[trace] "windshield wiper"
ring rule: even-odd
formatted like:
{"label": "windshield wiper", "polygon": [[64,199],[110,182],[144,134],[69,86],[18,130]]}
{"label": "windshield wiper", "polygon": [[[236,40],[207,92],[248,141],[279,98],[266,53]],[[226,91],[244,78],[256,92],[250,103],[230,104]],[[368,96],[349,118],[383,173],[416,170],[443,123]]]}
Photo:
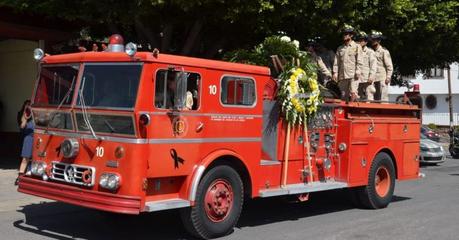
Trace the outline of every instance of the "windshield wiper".
{"label": "windshield wiper", "polygon": [[82,110],[83,119],[86,125],[89,129],[92,135],[95,139],[102,140],[97,137],[97,136],[91,125],[84,99],[83,92],[84,87],[85,83],[85,77],[83,77],[81,87],[79,91],[77,92],[79,93]]}

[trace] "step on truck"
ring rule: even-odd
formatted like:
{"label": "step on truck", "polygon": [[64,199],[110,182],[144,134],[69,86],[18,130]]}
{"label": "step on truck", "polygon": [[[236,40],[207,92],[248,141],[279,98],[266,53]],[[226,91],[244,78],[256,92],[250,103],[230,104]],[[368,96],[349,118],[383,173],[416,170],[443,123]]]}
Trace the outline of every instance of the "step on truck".
{"label": "step on truck", "polygon": [[265,67],[170,55],[157,52],[137,52],[134,44],[123,45],[119,37],[111,40],[108,50],[103,52],[82,52],[49,56],[36,49],[34,57],[39,61],[40,70],[32,98],[32,109],[35,128],[32,159],[29,171],[19,179],[19,192],[104,211],[126,214],[137,214],[178,208],[185,227],[191,234],[200,238],[213,238],[229,234],[237,224],[245,199],[292,195],[304,200],[310,193],[335,189],[348,189],[361,207],[376,209],[386,207],[391,201],[396,181],[419,178],[420,111],[418,107],[404,104],[393,104],[346,102],[327,98],[308,125],[308,129],[293,128],[287,137],[286,124],[279,114],[279,106],[276,100],[276,81],[271,77],[269,68]]}

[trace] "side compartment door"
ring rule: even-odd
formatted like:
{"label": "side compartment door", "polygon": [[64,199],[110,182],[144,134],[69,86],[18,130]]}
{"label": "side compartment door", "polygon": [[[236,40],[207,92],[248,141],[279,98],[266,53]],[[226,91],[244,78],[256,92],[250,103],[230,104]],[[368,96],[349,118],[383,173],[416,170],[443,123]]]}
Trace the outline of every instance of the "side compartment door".
{"label": "side compartment door", "polygon": [[368,146],[368,142],[354,142],[350,147],[349,152],[350,150],[349,169],[349,180],[348,180],[351,185],[357,185],[366,184],[367,178],[367,173],[368,165],[372,162],[368,158],[368,151],[367,153]]}
{"label": "side compartment door", "polygon": [[419,154],[420,144],[417,140],[413,142],[406,142],[404,143],[403,152],[403,178],[410,178],[417,177],[417,175],[419,171]]}

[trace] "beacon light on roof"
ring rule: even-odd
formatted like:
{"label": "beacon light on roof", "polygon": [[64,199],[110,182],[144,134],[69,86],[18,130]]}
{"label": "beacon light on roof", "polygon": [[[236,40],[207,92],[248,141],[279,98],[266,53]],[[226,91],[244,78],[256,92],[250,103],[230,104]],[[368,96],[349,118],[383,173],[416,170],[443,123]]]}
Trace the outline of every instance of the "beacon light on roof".
{"label": "beacon light on roof", "polygon": [[122,36],[118,34],[113,34],[109,39],[108,51],[111,52],[124,52],[124,40]]}
{"label": "beacon light on roof", "polygon": [[34,58],[36,61],[40,61],[44,56],[45,55],[43,50],[39,48],[35,48],[37,49],[34,49],[33,54]]}
{"label": "beacon light on roof", "polygon": [[135,55],[137,51],[137,45],[131,42],[130,41],[127,45],[126,43],[125,50],[126,54],[127,54],[131,57]]}

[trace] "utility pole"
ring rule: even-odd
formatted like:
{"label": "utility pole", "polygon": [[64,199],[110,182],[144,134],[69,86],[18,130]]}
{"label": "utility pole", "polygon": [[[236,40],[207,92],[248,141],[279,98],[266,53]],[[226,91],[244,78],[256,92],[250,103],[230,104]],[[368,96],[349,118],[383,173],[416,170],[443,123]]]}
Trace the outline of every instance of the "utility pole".
{"label": "utility pole", "polygon": [[[453,117],[452,95],[451,88],[451,79],[450,66],[449,64],[447,68],[448,86],[448,96],[449,110],[450,126],[450,130],[452,134],[454,132]],[[453,137],[451,135],[450,140],[451,143],[453,138]]]}

